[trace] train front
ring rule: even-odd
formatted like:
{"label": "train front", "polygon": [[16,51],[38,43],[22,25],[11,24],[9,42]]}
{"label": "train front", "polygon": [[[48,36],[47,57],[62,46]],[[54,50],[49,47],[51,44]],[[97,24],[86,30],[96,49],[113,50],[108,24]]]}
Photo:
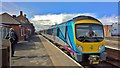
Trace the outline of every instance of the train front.
{"label": "train front", "polygon": [[98,61],[106,60],[105,44],[104,35],[104,30],[103,26],[99,21],[93,20],[87,19],[89,20],[79,20],[75,22],[75,41],[77,48],[79,52],[80,55],[81,53],[82,57],[82,61],[87,60],[91,61],[90,62],[90,64],[97,64],[100,62]]}

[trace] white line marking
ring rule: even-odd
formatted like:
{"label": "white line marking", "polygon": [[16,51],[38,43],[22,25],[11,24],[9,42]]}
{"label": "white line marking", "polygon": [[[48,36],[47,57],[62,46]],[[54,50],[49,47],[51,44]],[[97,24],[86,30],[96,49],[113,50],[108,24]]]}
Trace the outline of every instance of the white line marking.
{"label": "white line marking", "polygon": [[115,50],[119,50],[120,52],[120,49],[108,46],[104,46],[107,48],[114,49]]}
{"label": "white line marking", "polygon": [[117,43],[118,43],[118,41],[108,40],[106,40],[106,42]]}

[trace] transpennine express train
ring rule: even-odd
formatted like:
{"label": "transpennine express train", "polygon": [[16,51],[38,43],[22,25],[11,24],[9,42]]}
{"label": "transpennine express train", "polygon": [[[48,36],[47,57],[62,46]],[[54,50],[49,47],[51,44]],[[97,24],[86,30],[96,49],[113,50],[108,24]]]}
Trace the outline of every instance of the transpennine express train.
{"label": "transpennine express train", "polygon": [[41,31],[41,34],[48,38],[56,43],[60,44],[62,48],[66,50],[76,61],[81,62],[88,60],[89,60],[90,64],[99,64],[100,61],[105,61],[106,59],[107,52],[106,54],[105,49],[105,44],[104,33],[103,24],[98,20],[90,16],[80,16],[76,17],[66,22],[60,24],[54,25],[56,26],[51,26],[49,29]]}

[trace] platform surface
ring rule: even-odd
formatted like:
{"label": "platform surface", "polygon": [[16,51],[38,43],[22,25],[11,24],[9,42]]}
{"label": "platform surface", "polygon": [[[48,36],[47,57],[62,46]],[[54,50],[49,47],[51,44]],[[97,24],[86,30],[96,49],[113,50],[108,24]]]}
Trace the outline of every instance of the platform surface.
{"label": "platform surface", "polygon": [[43,45],[41,40],[38,35],[34,36],[30,39],[30,41],[29,42],[25,41],[20,42],[16,45],[15,50],[15,57],[12,57],[11,66],[53,66],[53,64],[47,52],[46,51],[45,47]]}
{"label": "platform surface", "polygon": [[50,42],[42,36],[39,36],[42,41],[43,44],[46,49],[46,50],[48,53],[55,67],[56,66],[82,66],[77,63],[63,52]]}
{"label": "platform surface", "polygon": [[28,42],[22,42],[17,45],[15,51],[15,57],[12,57],[11,65],[14,66],[57,66],[55,67],[60,66],[73,66],[79,68],[83,67],[81,65],[77,63],[63,52],[50,42],[42,36],[41,35],[37,35],[35,36]]}
{"label": "platform surface", "polygon": [[114,37],[109,37],[105,39],[106,43],[106,48],[114,49],[115,50],[119,50],[120,52],[120,46],[119,45],[120,39],[117,37],[118,38]]}

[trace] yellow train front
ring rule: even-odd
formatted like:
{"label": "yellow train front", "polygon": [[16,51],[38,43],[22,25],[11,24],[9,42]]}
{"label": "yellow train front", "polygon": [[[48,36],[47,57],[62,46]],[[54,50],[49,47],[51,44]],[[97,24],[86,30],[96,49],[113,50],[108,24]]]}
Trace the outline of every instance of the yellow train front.
{"label": "yellow train front", "polygon": [[105,44],[104,35],[104,31],[102,23],[98,20],[92,17],[88,16],[80,16],[76,17],[66,22],[59,24],[56,25],[51,27],[48,29],[43,31],[43,35],[50,39],[56,43],[60,44],[62,48],[68,52],[76,61],[80,62],[84,62],[85,60],[89,60],[90,62],[90,64],[97,64],[100,62],[98,61],[106,60]]}
{"label": "yellow train front", "polygon": [[78,19],[74,24],[75,27],[74,32],[75,33],[74,36],[74,41],[76,45],[76,46],[78,49],[80,53],[75,56],[76,58],[75,59],[79,61],[89,60],[90,62],[90,64],[97,64],[100,62],[98,61],[106,60],[105,44],[104,33],[104,31],[102,23],[96,19],[91,17],[83,17],[83,19],[79,20],[79,17]]}

